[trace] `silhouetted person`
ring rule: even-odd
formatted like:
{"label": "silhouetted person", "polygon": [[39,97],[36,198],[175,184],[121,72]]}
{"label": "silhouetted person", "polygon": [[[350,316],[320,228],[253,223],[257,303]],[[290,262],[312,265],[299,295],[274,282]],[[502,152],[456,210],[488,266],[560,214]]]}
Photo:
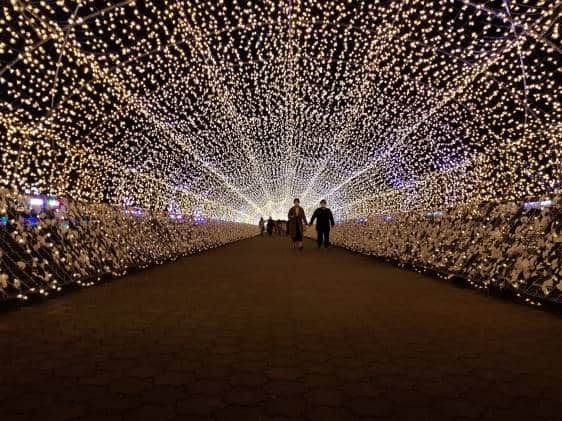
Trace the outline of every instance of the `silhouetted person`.
{"label": "silhouetted person", "polygon": [[264,217],[260,217],[259,223],[260,235],[263,235],[265,228],[265,222],[263,218]]}
{"label": "silhouetted person", "polygon": [[283,237],[284,236],[288,235],[288,231],[287,222],[282,220],[280,223],[280,233]]}
{"label": "silhouetted person", "polygon": [[272,218],[270,216],[267,222],[267,232],[270,237],[273,233],[274,228],[274,224],[275,224]]}
{"label": "silhouetted person", "polygon": [[304,226],[307,225],[307,222],[304,210],[300,205],[300,201],[297,197],[294,200],[294,206],[289,210],[288,215],[288,231],[291,238],[293,242],[294,247],[300,250],[304,249],[303,248],[303,236]]}
{"label": "silhouetted person", "polygon": [[310,225],[314,225],[313,224],[316,218],[317,222],[316,226],[317,234],[317,241],[319,249],[323,243],[326,248],[329,247],[329,240],[330,228],[335,225],[333,215],[330,209],[326,207],[326,200],[321,200],[320,207],[316,209],[310,221]]}

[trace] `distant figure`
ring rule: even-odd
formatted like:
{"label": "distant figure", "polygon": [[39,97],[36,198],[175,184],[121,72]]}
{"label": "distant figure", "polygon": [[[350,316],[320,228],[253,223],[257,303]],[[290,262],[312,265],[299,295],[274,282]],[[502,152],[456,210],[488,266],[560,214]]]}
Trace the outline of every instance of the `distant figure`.
{"label": "distant figure", "polygon": [[282,230],[282,224],[281,220],[276,220],[275,223],[275,231],[276,235],[281,235],[283,231]]}
{"label": "distant figure", "polygon": [[286,236],[287,234],[287,225],[286,221],[281,220],[280,222],[279,220],[279,234],[282,236]]}
{"label": "distant figure", "polygon": [[294,206],[289,210],[288,217],[288,231],[291,238],[293,242],[294,247],[300,250],[304,249],[303,248],[303,236],[304,226],[307,225],[307,222],[304,210],[300,205],[300,201],[297,197],[294,200]]}
{"label": "distant figure", "polygon": [[330,228],[335,225],[333,215],[330,209],[326,207],[327,203],[326,200],[321,200],[320,207],[316,209],[310,221],[310,225],[314,225],[313,224],[316,218],[317,220],[316,228],[317,232],[317,239],[318,249],[324,244],[327,249],[329,246],[329,240]]}
{"label": "distant figure", "polygon": [[274,227],[274,222],[271,216],[270,216],[267,222],[267,232],[270,237],[273,233]]}
{"label": "distant figure", "polygon": [[264,217],[260,217],[259,223],[260,235],[263,235],[265,228],[265,222],[263,218]]}

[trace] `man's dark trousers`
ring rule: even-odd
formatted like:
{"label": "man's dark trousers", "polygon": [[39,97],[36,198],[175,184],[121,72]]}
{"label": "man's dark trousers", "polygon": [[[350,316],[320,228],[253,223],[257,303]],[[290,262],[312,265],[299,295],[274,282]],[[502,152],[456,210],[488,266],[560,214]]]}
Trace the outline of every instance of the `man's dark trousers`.
{"label": "man's dark trousers", "polygon": [[326,248],[329,247],[329,238],[330,230],[329,228],[327,229],[317,229],[317,239],[318,247],[321,247],[323,243]]}

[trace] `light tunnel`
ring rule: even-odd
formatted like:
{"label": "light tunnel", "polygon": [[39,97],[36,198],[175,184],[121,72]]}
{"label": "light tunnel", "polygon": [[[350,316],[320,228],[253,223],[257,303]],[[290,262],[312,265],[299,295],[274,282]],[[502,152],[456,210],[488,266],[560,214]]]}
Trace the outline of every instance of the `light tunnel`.
{"label": "light tunnel", "polygon": [[[308,0],[268,1],[46,1],[11,0],[0,7],[0,116],[3,253],[1,290],[4,296],[59,288],[59,284],[92,279],[124,271],[129,265],[145,265],[254,234],[258,218],[285,219],[295,197],[309,216],[324,198],[338,221],[333,238],[340,245],[389,258],[465,275],[475,273],[480,283],[498,282],[511,286],[537,281],[546,296],[558,286],[559,226],[562,114],[560,7],[559,1],[415,1],[324,1]],[[434,231],[450,230],[451,240],[439,239],[448,257],[432,258],[441,245],[418,239]],[[475,237],[496,245],[495,257],[487,256],[466,239]],[[521,234],[536,222],[544,238]],[[548,247],[537,261],[532,260],[537,248]],[[125,245],[123,238],[136,233],[140,238]],[[196,230],[213,230],[212,239]],[[507,260],[514,271],[499,269]],[[524,249],[508,252],[519,241]],[[470,266],[471,255],[480,262]]]}
{"label": "light tunnel", "polygon": [[108,205],[197,218],[253,224],[261,217],[284,219],[296,196],[310,215],[320,199],[326,199],[340,222],[441,211],[469,204],[542,201],[554,198],[560,192],[560,4],[546,1],[350,2],[289,1],[221,2],[80,1],[36,2],[14,0],[2,6],[0,86],[3,200],[22,200],[23,214],[33,210],[28,201],[38,195],[78,202],[83,206]]}
{"label": "light tunnel", "polygon": [[0,0],[0,420],[4,421],[331,421],[562,420],[560,355],[562,287],[562,0]]}

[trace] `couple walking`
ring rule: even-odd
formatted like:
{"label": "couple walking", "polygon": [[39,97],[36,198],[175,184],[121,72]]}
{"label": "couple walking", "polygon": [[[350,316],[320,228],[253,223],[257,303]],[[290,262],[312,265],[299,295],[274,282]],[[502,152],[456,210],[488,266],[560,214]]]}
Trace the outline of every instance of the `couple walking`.
{"label": "couple walking", "polygon": [[[288,230],[295,248],[302,250],[303,248],[303,233],[307,222],[304,210],[300,205],[300,201],[297,197],[293,203],[293,207],[289,210],[288,217]],[[318,236],[317,241],[319,249],[323,243],[326,248],[329,246],[329,238],[330,228],[335,225],[334,219],[331,210],[327,206],[326,200],[322,200],[320,203],[320,207],[316,209],[309,224],[313,225],[314,221],[317,220],[316,228]]]}

